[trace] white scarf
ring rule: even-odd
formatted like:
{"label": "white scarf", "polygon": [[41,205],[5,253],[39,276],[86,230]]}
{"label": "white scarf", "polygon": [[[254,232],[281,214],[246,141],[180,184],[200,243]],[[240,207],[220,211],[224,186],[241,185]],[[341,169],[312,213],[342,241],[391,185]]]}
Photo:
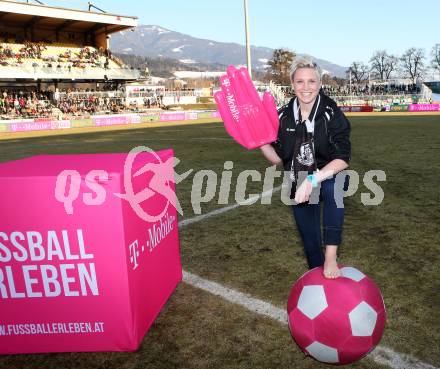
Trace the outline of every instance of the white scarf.
{"label": "white scarf", "polygon": [[[314,132],[315,124],[315,120],[319,105],[320,105],[320,101],[321,99],[319,93],[317,97],[319,99],[318,100],[313,113],[313,117],[311,121],[309,118],[305,121],[306,129],[307,127],[307,132],[311,133],[313,136]],[[300,107],[298,103],[298,98],[296,97],[293,104],[293,110],[295,123],[296,125],[300,123]]]}

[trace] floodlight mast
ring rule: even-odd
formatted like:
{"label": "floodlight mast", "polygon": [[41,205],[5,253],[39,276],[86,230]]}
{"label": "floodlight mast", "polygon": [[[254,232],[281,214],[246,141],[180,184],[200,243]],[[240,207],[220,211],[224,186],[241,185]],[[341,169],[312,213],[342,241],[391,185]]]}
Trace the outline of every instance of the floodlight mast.
{"label": "floodlight mast", "polygon": [[245,23],[246,45],[247,67],[247,68],[252,79],[252,69],[251,62],[250,43],[249,31],[248,14],[248,4],[247,0],[244,0]]}
{"label": "floodlight mast", "polygon": [[352,88],[352,76],[351,67],[349,70],[349,93],[351,96]]}

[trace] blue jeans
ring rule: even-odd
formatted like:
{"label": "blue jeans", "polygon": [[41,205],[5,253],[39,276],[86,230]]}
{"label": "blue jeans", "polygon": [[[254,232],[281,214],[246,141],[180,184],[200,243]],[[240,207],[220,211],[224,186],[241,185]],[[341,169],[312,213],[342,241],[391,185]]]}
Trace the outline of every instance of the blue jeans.
{"label": "blue jeans", "polygon": [[[337,191],[336,196],[340,196],[340,199],[335,198],[335,177],[326,180],[320,183],[319,196],[317,203],[304,203],[292,206],[294,218],[301,237],[308,264],[310,269],[324,265],[324,260],[323,245],[341,245],[342,233],[344,218],[344,207],[338,208],[336,203],[342,204],[342,191]],[[321,232],[321,202],[323,206],[322,207],[323,228]],[[347,187],[348,175],[343,188]]]}

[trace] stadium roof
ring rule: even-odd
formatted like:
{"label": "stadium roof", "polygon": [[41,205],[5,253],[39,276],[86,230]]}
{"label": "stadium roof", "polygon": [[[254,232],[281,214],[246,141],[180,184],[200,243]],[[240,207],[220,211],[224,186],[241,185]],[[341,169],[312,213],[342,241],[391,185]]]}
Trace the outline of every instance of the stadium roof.
{"label": "stadium roof", "polygon": [[27,3],[11,1],[0,1],[0,23],[6,26],[35,27],[58,31],[91,32],[97,34],[102,33],[109,34],[137,26],[137,17],[77,10]]}

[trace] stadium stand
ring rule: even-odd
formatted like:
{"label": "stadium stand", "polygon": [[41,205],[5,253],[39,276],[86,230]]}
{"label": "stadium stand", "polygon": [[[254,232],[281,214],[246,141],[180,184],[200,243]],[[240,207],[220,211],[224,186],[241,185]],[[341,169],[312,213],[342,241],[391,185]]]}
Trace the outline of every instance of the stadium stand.
{"label": "stadium stand", "polygon": [[140,78],[140,71],[129,67],[111,53],[109,46],[109,39],[113,33],[131,29],[137,26],[137,18],[89,11],[82,11],[29,3],[0,0],[0,119],[7,120],[23,118],[49,118],[63,119],[75,116],[139,111],[162,108],[166,105],[182,103],[195,103],[197,97],[195,91],[182,88],[177,91],[166,89],[164,85],[159,88],[145,86]]}
{"label": "stadium stand", "polygon": [[[323,85],[323,91],[335,100],[339,106],[372,106],[375,110],[380,110],[391,105],[403,104],[410,104],[424,102],[428,102],[428,99],[423,92],[424,88],[423,85],[418,85],[411,83],[397,83],[390,81],[389,82],[373,83],[369,85],[367,83],[338,86]],[[291,86],[278,86],[272,83],[267,86],[262,88],[270,91],[275,97],[278,106],[281,106],[288,102],[294,94]]]}
{"label": "stadium stand", "polygon": [[44,117],[44,118],[52,116],[52,106],[49,100],[49,96],[41,92],[39,93],[33,92],[29,93],[13,94],[9,93],[6,91],[0,91],[0,119],[32,118],[40,117]]}
{"label": "stadium stand", "polygon": [[76,98],[67,99],[59,94],[60,90],[77,91],[95,91],[99,89],[114,90],[128,81],[135,81],[140,77],[140,71],[129,67],[113,55],[109,49],[109,39],[112,33],[130,29],[137,26],[137,18],[97,12],[75,10],[21,2],[7,1],[0,1],[0,112],[3,117],[47,115],[53,112],[76,111],[83,109],[87,112],[100,110],[113,112],[122,107],[123,99],[113,94],[108,101],[100,99],[100,96],[89,97],[85,100]]}

